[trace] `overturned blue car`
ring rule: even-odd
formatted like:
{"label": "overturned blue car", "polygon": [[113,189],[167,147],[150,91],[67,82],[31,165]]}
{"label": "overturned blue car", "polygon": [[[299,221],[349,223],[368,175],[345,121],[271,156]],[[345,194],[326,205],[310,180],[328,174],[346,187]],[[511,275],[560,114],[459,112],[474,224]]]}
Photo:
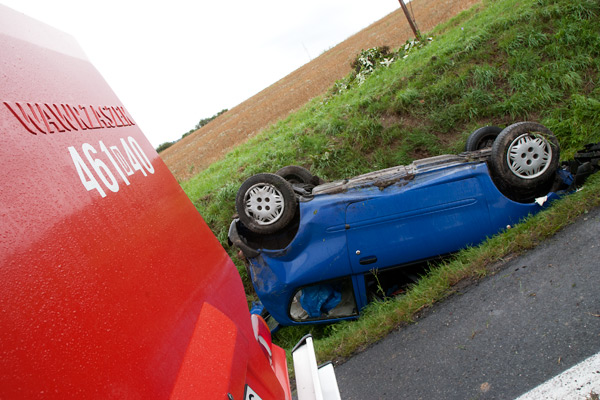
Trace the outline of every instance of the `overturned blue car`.
{"label": "overturned blue car", "polygon": [[230,226],[229,239],[245,256],[254,287],[266,311],[282,325],[318,323],[355,318],[369,301],[377,282],[377,274],[387,271],[401,271],[417,263],[433,259],[479,243],[527,216],[539,212],[556,195],[552,192],[569,187],[573,176],[559,167],[559,144],[551,131],[537,122],[520,122],[504,128],[484,127],[474,132],[467,142],[467,151],[458,155],[442,155],[340,181],[325,183],[305,169],[297,166],[286,167],[274,174],[258,174],[249,178],[241,185],[236,198],[237,217]]}

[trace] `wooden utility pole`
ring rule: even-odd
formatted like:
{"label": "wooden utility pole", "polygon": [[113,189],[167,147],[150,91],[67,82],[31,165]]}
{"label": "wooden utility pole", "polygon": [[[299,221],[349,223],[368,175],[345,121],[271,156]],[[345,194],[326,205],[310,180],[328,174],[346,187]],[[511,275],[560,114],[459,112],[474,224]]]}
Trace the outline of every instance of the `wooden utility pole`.
{"label": "wooden utility pole", "polygon": [[404,0],[399,0],[400,5],[404,12],[411,28],[414,34],[417,39],[420,39],[420,34],[416,26],[415,22],[409,12],[409,11],[404,2]]}

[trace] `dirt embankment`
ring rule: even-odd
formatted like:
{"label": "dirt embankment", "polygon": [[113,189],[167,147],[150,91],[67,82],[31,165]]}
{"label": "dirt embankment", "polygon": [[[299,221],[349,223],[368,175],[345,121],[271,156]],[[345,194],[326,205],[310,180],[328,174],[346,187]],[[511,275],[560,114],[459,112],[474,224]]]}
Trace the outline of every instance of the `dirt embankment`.
{"label": "dirt embankment", "polygon": [[[414,35],[400,7],[396,11],[379,20],[252,97],[222,115],[218,118],[175,144],[161,153],[161,157],[178,180],[185,180],[221,158],[234,147],[244,142],[275,122],[286,117],[289,113],[299,108],[313,98],[327,91],[335,82],[348,74],[351,70],[350,65],[360,50],[380,46],[388,46],[393,49],[398,48]],[[413,0],[408,6],[413,12],[419,29],[423,32],[427,32],[440,23],[481,1],[479,0]]]}

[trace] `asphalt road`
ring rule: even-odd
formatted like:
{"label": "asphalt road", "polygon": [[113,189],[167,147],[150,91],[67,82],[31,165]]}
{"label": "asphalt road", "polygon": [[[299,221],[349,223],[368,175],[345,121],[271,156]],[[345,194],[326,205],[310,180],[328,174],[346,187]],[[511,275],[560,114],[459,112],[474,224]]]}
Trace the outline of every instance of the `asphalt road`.
{"label": "asphalt road", "polygon": [[590,212],[546,242],[525,254],[504,264],[496,274],[484,279],[426,311],[415,323],[394,332],[378,343],[335,368],[342,399],[348,400],[393,399],[514,399],[588,357],[600,352],[600,209]]}

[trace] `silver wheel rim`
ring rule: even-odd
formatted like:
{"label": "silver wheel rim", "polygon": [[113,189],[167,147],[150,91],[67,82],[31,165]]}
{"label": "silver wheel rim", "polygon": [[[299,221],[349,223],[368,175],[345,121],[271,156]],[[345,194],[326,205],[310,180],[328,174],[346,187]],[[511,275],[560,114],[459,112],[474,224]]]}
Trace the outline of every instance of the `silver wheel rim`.
{"label": "silver wheel rim", "polygon": [[507,162],[509,167],[513,174],[523,179],[533,179],[543,174],[549,167],[552,156],[552,151],[550,143],[544,137],[527,133],[516,138],[510,145],[507,154]]}
{"label": "silver wheel rim", "polygon": [[280,219],[284,211],[284,199],[282,193],[271,184],[264,183],[260,183],[254,185],[247,190],[244,197],[244,201],[245,211],[247,215],[255,220],[258,225],[269,225],[274,223]]}

